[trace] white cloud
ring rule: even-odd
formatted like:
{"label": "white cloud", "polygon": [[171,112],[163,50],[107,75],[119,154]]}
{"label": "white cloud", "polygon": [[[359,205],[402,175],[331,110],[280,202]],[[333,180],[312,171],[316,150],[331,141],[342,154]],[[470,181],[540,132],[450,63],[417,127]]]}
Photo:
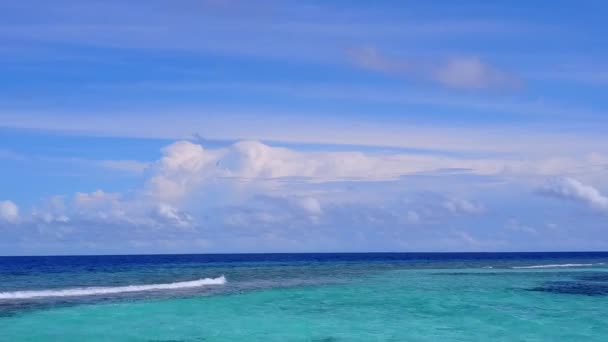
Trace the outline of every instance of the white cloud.
{"label": "white cloud", "polygon": [[481,61],[479,57],[472,56],[466,57],[452,57],[439,62],[431,63],[422,60],[402,58],[401,59],[393,58],[384,55],[374,48],[367,48],[350,51],[355,64],[363,68],[389,74],[434,82],[445,87],[459,89],[490,89],[513,88],[519,85],[518,78],[508,73]]}
{"label": "white cloud", "polygon": [[323,211],[321,205],[317,199],[312,197],[305,197],[303,198],[298,198],[296,201],[297,205],[301,208],[307,213],[312,216],[316,216],[321,215]]}
{"label": "white cloud", "polygon": [[[330,237],[344,227],[354,227],[386,239],[392,239],[391,227],[399,227],[406,236],[414,224],[431,228],[414,234],[434,234],[433,230],[450,221],[450,226],[464,224],[473,215],[483,214],[485,206],[466,195],[475,190],[466,185],[457,186],[441,177],[482,180],[494,183],[514,176],[533,177],[538,174],[559,173],[571,167],[580,168],[580,163],[558,159],[530,161],[456,157],[398,152],[351,152],[301,151],[289,148],[275,147],[256,141],[242,141],[222,148],[206,148],[190,141],[178,141],[162,149],[162,155],[146,172],[147,180],[141,188],[122,193],[110,193],[99,190],[89,193],[79,192],[70,197],[53,197],[19,218],[18,223],[32,226],[33,230],[66,238],[71,234],[79,234],[78,239],[86,235],[85,230],[91,229],[96,236],[133,234],[137,239],[158,238],[178,239],[191,234],[213,240],[218,236],[232,235],[253,241],[267,236],[288,234],[294,242],[307,235],[312,225],[318,228],[318,236]],[[604,161],[600,154],[587,158],[594,163]],[[441,171],[459,169],[456,174]],[[478,175],[492,175],[501,177],[474,177]]]}
{"label": "white cloud", "polygon": [[108,193],[100,190],[89,193],[81,193],[79,192],[75,194],[72,201],[67,209],[69,217],[76,222],[88,221],[86,222],[102,222],[112,224],[148,224],[143,221],[149,221],[147,217],[142,217],[143,207],[147,204],[136,201],[126,201],[122,200],[122,194],[118,193]]}
{"label": "white cloud", "polygon": [[[405,213],[394,200],[403,192],[412,190],[401,181],[401,177],[435,173],[448,169],[457,169],[464,173],[475,175],[525,176],[561,174],[566,170],[578,170],[582,164],[575,160],[555,158],[535,161],[460,158],[408,153],[310,152],[272,146],[256,141],[241,141],[225,147],[210,149],[189,141],[178,141],[162,149],[162,157],[149,167],[144,187],[124,193],[109,193],[99,190],[89,193],[77,193],[67,201],[61,197],[51,198],[20,220],[36,224],[79,225],[96,223],[115,226],[156,227],[193,227],[202,225],[199,219],[219,208],[229,207],[234,209],[224,212],[231,218],[225,222],[256,222],[264,224],[276,224],[280,222],[331,222],[324,219],[336,215],[343,218],[350,213],[345,207],[354,205],[371,207],[366,215],[380,222],[383,215],[394,221],[413,223],[428,222],[447,215],[463,216],[482,213],[485,209],[481,204],[453,195],[443,189],[439,190],[436,197],[421,201],[420,205],[407,205]],[[363,190],[358,193],[349,188],[353,184],[361,184]],[[588,162],[593,163],[603,160],[600,155],[593,155]],[[17,214],[3,214],[14,221]],[[401,184],[398,188],[387,184]]]}
{"label": "white cloud", "polygon": [[64,198],[61,196],[54,196],[50,198],[45,200],[42,206],[38,208],[34,208],[28,220],[35,222],[40,222],[48,224],[55,223],[66,223],[70,222],[70,218],[66,214],[66,207]]}
{"label": "white cloud", "polygon": [[181,211],[174,207],[165,203],[161,203],[157,206],[155,214],[162,220],[168,224],[179,227],[188,227],[193,223],[193,219],[188,213]]}
{"label": "white cloud", "polygon": [[[337,205],[369,203],[372,207],[403,190],[387,189],[376,197],[366,193],[365,198],[355,197],[346,190],[329,190],[333,184],[356,182],[381,184],[393,181],[398,181],[401,177],[450,169],[459,169],[466,173],[481,175],[551,175],[580,168],[581,163],[574,160],[554,158],[534,161],[487,159],[450,158],[441,156],[400,153],[322,152],[306,152],[280,147],[275,147],[256,141],[241,141],[224,148],[206,149],[201,145],[188,141],[178,141],[162,149],[162,157],[149,168],[149,177],[143,190],[135,192],[137,197],[126,202],[117,194],[106,194],[99,191],[88,195],[76,194],[75,204],[103,202],[113,218],[124,221],[133,220],[134,212],[142,218],[136,221],[141,225],[167,224],[186,227],[196,225],[196,217],[188,208],[201,212],[225,206],[248,208],[244,210],[235,209],[225,213],[230,217],[224,221],[233,227],[237,223],[254,222],[266,224],[303,219],[316,222],[323,216],[332,214],[331,208]],[[414,207],[407,213],[401,215],[406,222],[420,222],[436,215],[467,215],[483,213],[484,209],[482,205],[466,199],[450,196],[446,193],[429,205],[429,213]],[[149,221],[141,222],[149,213],[153,214]],[[258,194],[262,196],[264,204],[251,205],[260,201]],[[324,209],[323,202],[328,205],[329,210]]]}
{"label": "white cloud", "polygon": [[504,88],[514,87],[518,83],[514,77],[483,62],[477,57],[461,57],[457,58],[452,58],[448,60],[443,64],[437,66],[433,71],[433,78],[441,84],[447,87],[465,89]]}
{"label": "white cloud", "polygon": [[[458,158],[433,155],[409,154],[405,153],[381,154],[354,152],[305,152],[279,147],[273,147],[257,141],[240,141],[226,148],[212,149],[205,149],[200,145],[186,141],[179,141],[162,149],[163,157],[150,168],[152,175],[146,186],[147,194],[160,201],[170,203],[177,203],[203,187],[223,181],[233,187],[246,188],[250,189],[255,186],[265,188],[266,190],[280,188],[284,181],[295,178],[314,183],[348,181],[363,181],[370,182],[396,180],[402,176],[451,169],[465,170],[471,174],[486,175],[557,175],[572,171],[579,171],[583,162],[592,165],[593,161],[564,158],[550,158],[538,160],[518,160],[483,158]],[[445,203],[452,211],[480,211],[473,204],[456,201]]]}
{"label": "white cloud", "polygon": [[98,190],[91,193],[83,193],[77,192],[74,197],[74,202],[77,207],[90,208],[97,208],[104,207],[110,205],[116,205],[119,199],[122,196],[118,193],[107,193],[101,190]]}
{"label": "white cloud", "polygon": [[446,200],[443,204],[446,209],[453,213],[476,214],[483,212],[484,208],[479,204],[463,199],[451,198]]}
{"label": "white cloud", "polygon": [[409,71],[412,66],[407,62],[389,58],[381,53],[376,49],[372,47],[366,47],[364,48],[351,50],[350,53],[352,59],[355,64],[363,68],[375,71],[392,74],[401,74]]}
{"label": "white cloud", "polygon": [[213,163],[217,161],[217,153],[210,151],[205,151],[202,146],[185,141],[179,141],[162,149],[163,157],[152,166],[152,176],[147,185],[147,190],[152,196],[164,201],[174,201],[180,199],[199,184],[201,180],[208,176],[209,171],[213,169]]}
{"label": "white cloud", "polygon": [[[407,123],[399,120],[388,123],[375,122],[354,117],[348,122],[334,118],[328,113],[312,114],[307,111],[259,111],[250,109],[218,112],[217,108],[198,107],[195,111],[176,110],[176,120],[155,109],[146,109],[133,116],[131,112],[95,113],[84,119],[75,112],[46,111],[42,113],[22,111],[0,111],[0,120],[6,127],[53,130],[92,135],[180,140],[190,136],[194,129],[207,139],[220,140],[237,140],[246,139],[317,145],[322,144],[404,148],[431,151],[488,153],[517,155],[524,158],[541,155],[552,155],[556,150],[568,155],[580,155],[590,153],[590,145],[599,153],[606,153],[605,137],[592,130],[573,132],[557,132],[553,130],[541,130],[538,126],[514,127],[487,125],[476,127],[456,127],[436,124],[432,126]],[[606,115],[603,111],[572,107],[566,104],[552,103],[535,100],[529,102],[490,100],[485,97],[470,101],[464,96],[438,97],[420,94],[412,102],[424,105],[455,107],[459,111],[480,111],[525,114],[595,117]],[[381,89],[376,91],[381,94],[389,93],[389,98],[397,96],[408,96],[404,93]],[[373,96],[363,92],[354,95],[367,98]],[[140,120],[145,113],[146,121]],[[223,120],[217,120],[218,114]],[[302,93],[308,92],[305,88]]]}
{"label": "white cloud", "polygon": [[6,200],[4,201],[0,201],[0,221],[4,221],[10,223],[16,223],[19,219],[19,208],[14,202]]}
{"label": "white cloud", "polygon": [[549,182],[540,188],[540,193],[549,196],[583,203],[594,209],[598,210],[605,213],[608,213],[608,198],[597,189],[592,186],[583,183],[573,178],[568,177],[564,178],[556,179]]}
{"label": "white cloud", "polygon": [[127,198],[121,193],[108,193],[100,190],[89,193],[78,192],[70,199],[66,201],[64,197],[56,196],[47,200],[40,206],[33,209],[30,215],[24,216],[21,221],[25,224],[29,224],[40,227],[54,226],[59,227],[75,227],[79,229],[91,226],[100,226],[130,228],[136,227],[143,228],[178,227],[178,228],[189,227],[193,219],[187,212],[178,209],[168,204],[156,201],[150,201],[147,197],[140,194],[134,195]]}

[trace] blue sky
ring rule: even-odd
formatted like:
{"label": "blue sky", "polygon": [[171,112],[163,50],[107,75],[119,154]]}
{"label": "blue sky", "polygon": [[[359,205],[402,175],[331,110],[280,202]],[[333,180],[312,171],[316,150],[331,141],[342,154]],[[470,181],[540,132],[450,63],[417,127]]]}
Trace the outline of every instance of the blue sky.
{"label": "blue sky", "polygon": [[604,1],[501,2],[447,1],[254,1],[224,0],[150,1],[9,1],[0,5],[0,234],[0,254],[64,254],[349,251],[457,251],[608,250],[608,149],[605,90],[608,85],[608,45],[603,13],[608,10]]}

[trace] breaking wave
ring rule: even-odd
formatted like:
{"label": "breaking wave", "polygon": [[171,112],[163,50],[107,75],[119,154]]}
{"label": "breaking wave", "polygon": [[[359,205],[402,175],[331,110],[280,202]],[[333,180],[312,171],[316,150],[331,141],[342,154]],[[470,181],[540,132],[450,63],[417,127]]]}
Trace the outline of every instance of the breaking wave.
{"label": "breaking wave", "polygon": [[64,289],[42,290],[4,292],[0,292],[0,300],[5,299],[23,299],[49,297],[65,297],[86,296],[108,294],[118,294],[123,293],[174,289],[193,288],[214,285],[222,285],[226,283],[224,275],[216,278],[207,278],[190,281],[160,284],[134,285],[111,287],[92,287]]}
{"label": "breaking wave", "polygon": [[527,269],[548,268],[558,268],[563,267],[561,268],[574,267],[588,267],[598,265],[602,265],[605,263],[598,263],[594,264],[590,263],[582,264],[578,264],[572,263],[574,264],[550,264],[542,265],[520,266],[514,266],[510,268],[515,269]]}

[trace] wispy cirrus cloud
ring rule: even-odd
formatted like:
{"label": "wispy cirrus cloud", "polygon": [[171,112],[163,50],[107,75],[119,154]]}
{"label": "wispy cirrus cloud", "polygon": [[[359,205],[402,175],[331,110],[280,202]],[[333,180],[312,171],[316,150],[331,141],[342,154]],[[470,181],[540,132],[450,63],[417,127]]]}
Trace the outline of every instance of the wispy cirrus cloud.
{"label": "wispy cirrus cloud", "polygon": [[474,56],[462,57],[452,57],[441,61],[433,62],[412,58],[398,58],[390,57],[371,47],[351,50],[350,55],[354,65],[367,69],[401,77],[430,82],[449,88],[469,90],[492,89],[514,89],[519,87],[522,83],[520,79],[512,73],[507,72],[482,61],[479,57]]}
{"label": "wispy cirrus cloud", "polygon": [[150,165],[148,162],[144,162],[135,160],[107,160],[93,161],[87,160],[89,161],[82,161],[85,163],[90,163],[99,165],[102,167],[110,169],[128,172],[139,174],[143,173]]}
{"label": "wispy cirrus cloud", "polygon": [[[583,134],[577,131],[556,131],[545,126],[539,127],[534,126],[528,127],[488,125],[480,127],[450,126],[439,123],[435,125],[420,125],[399,120],[390,123],[353,119],[349,122],[331,117],[329,113],[268,111],[227,111],[210,108],[176,110],[176,117],[167,117],[163,111],[118,111],[105,115],[92,115],[86,118],[75,112],[0,112],[0,119],[6,127],[48,130],[56,130],[75,135],[144,138],[160,138],[170,140],[186,139],[196,132],[208,139],[234,141],[246,139],[291,143],[314,144],[330,144],[421,149],[431,151],[499,153],[516,153],[526,156],[533,154],[550,154],[556,150],[578,155],[594,152],[605,153],[605,144],[594,144],[605,138],[590,128]],[[485,102],[468,104],[453,98],[445,99],[421,98],[412,101],[424,104],[440,103],[447,101],[447,105],[480,110],[493,110],[502,107],[524,113],[534,113],[541,110],[544,116],[554,112],[560,114],[555,108],[533,103],[520,105]],[[580,114],[573,109],[572,113]]]}
{"label": "wispy cirrus cloud", "polygon": [[[502,18],[425,20],[396,5],[408,20],[394,18],[387,22],[386,13],[371,11],[365,6],[343,6],[324,3],[306,4],[298,2],[259,1],[254,4],[246,1],[228,1],[224,0],[190,1],[175,3],[163,1],[150,1],[147,7],[126,1],[115,1],[84,3],[62,0],[50,6],[44,2],[28,0],[17,5],[7,4],[2,7],[2,11],[9,18],[29,18],[30,20],[8,20],[0,28],[0,34],[22,43],[12,45],[18,53],[28,51],[23,45],[38,47],[41,42],[66,43],[107,48],[132,49],[162,49],[180,52],[246,56],[261,58],[335,63],[343,61],[342,49],[363,38],[368,41],[384,40],[390,38],[405,42],[416,42],[421,36],[429,38],[469,35],[509,35],[530,31],[537,32],[540,26],[522,22],[505,22]],[[197,39],[197,35],[203,35],[209,39]],[[40,49],[33,49],[29,51],[40,53]]]}
{"label": "wispy cirrus cloud", "polygon": [[33,155],[17,153],[9,150],[4,150],[0,149],[0,159],[8,159],[16,161],[37,161],[83,165],[99,167],[124,172],[137,174],[141,174],[151,165],[147,162],[135,160],[101,160],[67,157],[56,157]]}

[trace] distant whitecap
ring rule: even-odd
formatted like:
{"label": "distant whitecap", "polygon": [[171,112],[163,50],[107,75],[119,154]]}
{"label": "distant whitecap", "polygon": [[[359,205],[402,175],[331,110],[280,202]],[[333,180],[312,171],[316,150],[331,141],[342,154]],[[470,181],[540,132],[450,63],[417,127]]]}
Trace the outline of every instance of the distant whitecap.
{"label": "distant whitecap", "polygon": [[23,299],[49,297],[66,297],[87,296],[107,294],[115,294],[133,292],[175,289],[193,288],[205,286],[218,285],[222,285],[226,283],[224,275],[216,278],[207,278],[190,281],[179,282],[160,284],[134,285],[111,287],[97,287],[75,288],[64,289],[42,290],[4,292],[0,292],[0,300],[5,299]]}

